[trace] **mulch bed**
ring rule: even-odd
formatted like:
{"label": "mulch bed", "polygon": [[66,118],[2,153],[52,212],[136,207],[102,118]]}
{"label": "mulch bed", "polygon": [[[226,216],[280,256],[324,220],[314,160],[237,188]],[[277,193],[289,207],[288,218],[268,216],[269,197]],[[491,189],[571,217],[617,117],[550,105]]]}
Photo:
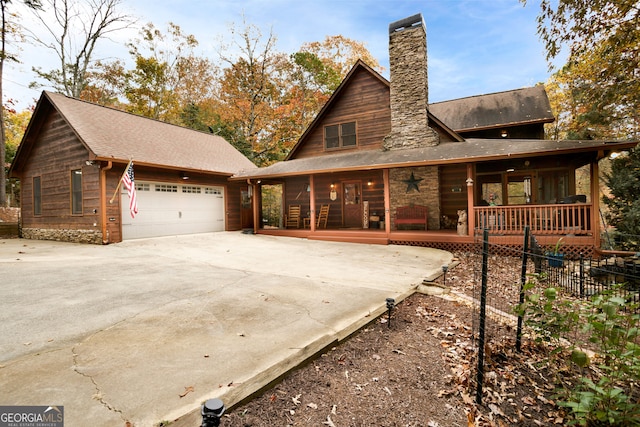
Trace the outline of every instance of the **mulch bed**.
{"label": "mulch bed", "polygon": [[[475,405],[476,354],[473,325],[473,309],[468,299],[415,294],[396,306],[389,322],[386,316],[377,319],[345,342],[321,355],[288,375],[275,386],[242,406],[234,408],[224,416],[221,424],[226,427],[273,426],[459,426],[548,426],[565,424],[563,415],[553,401],[553,387],[546,372],[534,362],[540,357],[535,348],[523,344],[523,352],[517,353],[514,348],[515,332],[511,325],[493,326],[485,348],[486,358],[482,405]],[[460,286],[460,294],[468,293],[469,283],[473,283],[474,268],[471,259],[461,254],[461,264],[448,275],[447,284],[453,277]],[[519,260],[495,259],[501,269],[519,272]]]}

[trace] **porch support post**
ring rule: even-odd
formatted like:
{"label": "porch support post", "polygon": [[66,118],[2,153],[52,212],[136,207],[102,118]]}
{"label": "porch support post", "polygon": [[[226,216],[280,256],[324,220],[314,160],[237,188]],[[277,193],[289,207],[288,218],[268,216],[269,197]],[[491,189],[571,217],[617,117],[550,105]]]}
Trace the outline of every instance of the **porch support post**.
{"label": "porch support post", "polygon": [[254,234],[257,234],[259,230],[259,224],[261,220],[260,215],[260,209],[259,209],[261,202],[261,184],[253,184],[250,179],[247,182],[251,188],[252,196],[253,223],[254,227]]}
{"label": "porch support post", "polygon": [[592,208],[590,213],[594,242],[594,248],[596,249],[600,248],[601,241],[600,230],[601,229],[599,211],[600,213],[599,187],[599,167],[598,160],[596,160],[591,162],[591,166],[590,170],[591,174],[591,200]]}
{"label": "porch support post", "polygon": [[385,223],[385,231],[388,236],[392,228],[391,227],[390,202],[390,178],[389,169],[383,169],[384,196],[384,201]]}
{"label": "porch support post", "polygon": [[467,186],[467,206],[468,234],[472,235],[474,234],[475,226],[474,197],[474,192],[473,169],[473,164],[467,164],[467,178],[466,182]]}
{"label": "porch support post", "polygon": [[313,233],[316,229],[316,211],[315,198],[314,179],[314,175],[309,175],[310,195],[310,231]]}

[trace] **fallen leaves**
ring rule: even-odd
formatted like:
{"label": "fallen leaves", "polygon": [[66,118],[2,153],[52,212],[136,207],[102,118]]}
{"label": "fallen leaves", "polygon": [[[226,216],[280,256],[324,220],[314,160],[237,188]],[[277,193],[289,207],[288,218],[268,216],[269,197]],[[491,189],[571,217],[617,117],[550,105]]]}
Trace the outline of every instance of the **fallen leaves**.
{"label": "fallen leaves", "polygon": [[[305,367],[291,373],[273,390],[225,417],[225,427],[236,427],[266,425],[307,425],[338,426],[379,424],[380,420],[372,418],[383,408],[394,408],[385,412],[384,425],[424,425],[431,427],[466,425],[471,427],[534,426],[539,424],[548,427],[564,424],[563,415],[551,399],[553,388],[545,377],[549,371],[539,369],[538,361],[530,354],[518,356],[509,341],[499,345],[506,335],[516,337],[512,330],[493,329],[488,337],[488,356],[482,406],[475,405],[475,391],[476,347],[470,307],[467,302],[415,295],[401,302],[393,312],[390,328],[386,314],[341,344],[331,348]],[[473,284],[473,271],[456,268],[455,274],[448,274],[447,280],[461,284],[462,288]]]}
{"label": "fallen leaves", "polygon": [[191,392],[194,392],[195,390],[194,386],[188,386],[184,387],[185,391],[184,392],[179,394],[179,397],[182,398],[184,397]]}

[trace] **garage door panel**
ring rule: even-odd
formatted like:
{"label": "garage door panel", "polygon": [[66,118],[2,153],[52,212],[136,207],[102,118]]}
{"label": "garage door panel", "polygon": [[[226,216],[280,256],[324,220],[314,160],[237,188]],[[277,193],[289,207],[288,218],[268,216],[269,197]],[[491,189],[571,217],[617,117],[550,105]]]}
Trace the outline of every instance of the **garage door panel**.
{"label": "garage door panel", "polygon": [[223,188],[210,186],[193,186],[164,183],[145,183],[141,182],[135,184],[138,189],[138,213],[135,218],[131,219],[128,209],[128,197],[125,191],[122,195],[123,240],[129,239],[219,231],[225,231],[225,218]]}

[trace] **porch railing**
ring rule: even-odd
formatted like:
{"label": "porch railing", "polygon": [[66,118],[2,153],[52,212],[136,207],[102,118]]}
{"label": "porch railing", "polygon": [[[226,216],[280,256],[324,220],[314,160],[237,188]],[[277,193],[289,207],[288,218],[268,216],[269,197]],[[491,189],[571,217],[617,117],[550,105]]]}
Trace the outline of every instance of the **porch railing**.
{"label": "porch railing", "polygon": [[510,234],[523,234],[525,226],[529,226],[532,233],[539,234],[565,234],[588,235],[593,233],[593,225],[591,219],[591,204],[579,203],[575,204],[557,204],[474,207],[475,227],[479,229],[488,228],[491,233]]}

